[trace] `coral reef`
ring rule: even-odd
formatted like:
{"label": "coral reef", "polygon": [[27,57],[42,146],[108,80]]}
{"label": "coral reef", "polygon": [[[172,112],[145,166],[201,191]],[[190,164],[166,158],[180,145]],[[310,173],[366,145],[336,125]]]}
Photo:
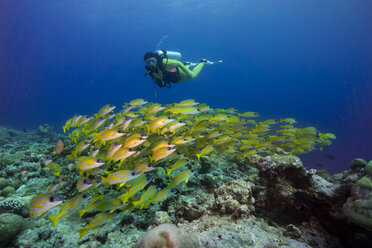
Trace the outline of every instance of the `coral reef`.
{"label": "coral reef", "polygon": [[[174,224],[186,234],[177,237],[177,227],[167,225],[165,239],[179,240],[189,236],[201,247],[214,248],[257,247],[357,247],[370,247],[372,236],[369,225],[370,217],[371,174],[372,162],[368,163],[362,159],[354,159],[350,165],[350,170],[331,176],[323,170],[306,170],[301,161],[291,150],[296,147],[270,148],[270,154],[248,154],[238,157],[231,153],[223,154],[219,150],[188,161],[187,167],[192,171],[197,171],[188,182],[178,185],[172,196],[156,204],[151,204],[145,209],[136,209],[118,216],[80,239],[78,230],[87,226],[97,215],[97,211],[87,212],[81,219],[76,211],[60,220],[55,229],[46,217],[28,219],[28,206],[34,196],[45,193],[57,176],[44,175],[47,171],[44,159],[54,151],[58,140],[63,140],[66,150],[71,151],[77,146],[66,136],[54,133],[53,128],[43,124],[38,130],[20,131],[0,126],[0,231],[4,240],[2,246],[11,248],[58,247],[64,248],[77,247],[87,248],[92,247],[138,247],[147,242],[154,246],[159,238],[157,234],[164,224]],[[67,173],[66,182],[54,192],[66,201],[76,195],[76,182],[80,175],[75,173]],[[173,163],[166,161],[151,172],[151,185],[166,187],[169,183],[166,169],[172,168]],[[100,193],[104,192],[108,199],[116,196],[116,187],[109,185],[98,187]],[[68,164],[63,154],[52,159],[57,164]],[[60,208],[54,208],[44,215],[50,216],[57,215]],[[89,203],[82,203],[79,209],[85,209]],[[297,135],[301,135],[301,130],[296,130]],[[145,234],[149,229],[153,234]]]}
{"label": "coral reef", "polygon": [[0,248],[4,247],[12,241],[13,241],[16,236],[21,232],[23,225],[23,218],[15,214],[9,213],[2,213],[4,214],[0,214]]}
{"label": "coral reef", "polygon": [[163,224],[147,232],[135,246],[135,248],[161,248],[165,247],[170,248],[198,248],[200,247],[199,243],[197,239],[194,235],[188,233],[180,229],[176,226],[172,224]]}
{"label": "coral reef", "polygon": [[367,229],[372,231],[372,160],[368,164],[364,163],[365,167],[358,167],[362,170],[363,168],[366,173],[363,177],[358,180],[352,187],[351,191],[351,195],[343,206],[343,210],[344,214],[348,217],[355,223]]}
{"label": "coral reef", "polygon": [[18,198],[12,198],[7,198],[1,201],[0,202],[0,213],[15,213],[21,215],[25,217],[28,215],[28,210],[25,203],[22,199]]}

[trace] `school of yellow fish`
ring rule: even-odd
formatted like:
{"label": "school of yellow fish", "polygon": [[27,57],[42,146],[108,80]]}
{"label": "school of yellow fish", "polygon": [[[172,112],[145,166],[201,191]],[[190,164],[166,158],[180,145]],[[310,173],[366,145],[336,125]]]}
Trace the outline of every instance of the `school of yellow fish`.
{"label": "school of yellow fish", "polygon": [[[264,156],[272,154],[279,148],[296,155],[329,146],[336,137],[331,133],[322,133],[313,127],[298,128],[293,125],[297,122],[292,118],[276,120],[255,121],[259,114],[255,112],[238,113],[236,109],[212,109],[206,104],[200,104],[191,98],[174,104],[165,105],[150,103],[142,99],[137,99],[123,105],[123,109],[114,114],[116,107],[110,104],[103,106],[94,116],[76,115],[67,121],[63,128],[64,133],[75,127],[69,136],[76,147],[66,155],[69,160],[65,165],[56,165],[51,157],[46,158],[45,163],[49,171],[57,177],[52,183],[47,193],[36,196],[30,204],[30,217],[40,216],[62,203],[58,214],[49,218],[55,228],[60,217],[66,217],[74,211],[78,211],[80,218],[86,213],[95,212],[99,213],[87,226],[79,230],[81,238],[90,230],[94,230],[127,211],[146,208],[151,204],[155,204],[174,194],[174,188],[183,182],[187,183],[189,179],[195,172],[190,170],[187,165],[190,160],[197,160],[215,154],[234,157],[241,159],[256,154]],[[76,195],[63,204],[61,199],[52,193],[67,183],[60,168],[67,168],[68,172],[77,174]],[[167,187],[159,188],[152,183],[151,171],[160,166],[166,171],[169,182]],[[63,143],[59,141],[56,147],[55,156],[63,155]],[[114,188],[117,194],[116,198],[106,198],[104,193]]]}

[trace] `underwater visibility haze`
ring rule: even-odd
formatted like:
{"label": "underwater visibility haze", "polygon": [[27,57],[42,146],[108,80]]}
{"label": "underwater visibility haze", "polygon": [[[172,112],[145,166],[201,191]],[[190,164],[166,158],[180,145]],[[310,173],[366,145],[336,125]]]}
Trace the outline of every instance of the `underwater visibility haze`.
{"label": "underwater visibility haze", "polygon": [[[23,247],[32,239],[36,247],[50,247],[54,241],[62,247],[92,247],[110,243],[123,247],[149,247],[155,235],[151,232],[177,232],[172,223],[183,229],[183,236],[174,240],[189,242],[187,247],[230,247],[280,247],[280,239],[290,247],[359,247],[368,247],[372,239],[372,208],[370,202],[372,182],[372,154],[372,1],[322,0],[307,1],[285,0],[188,0],[106,0],[0,0],[0,215],[16,214],[30,221],[29,233],[19,230],[7,236],[6,242],[0,234],[0,246]],[[170,88],[159,88],[146,73],[144,55],[159,49],[182,53],[182,62],[205,63],[199,74],[191,80],[172,84]],[[51,235],[44,240],[35,232],[44,232]],[[229,227],[231,219],[244,228]],[[64,227],[72,227],[73,234],[64,231]],[[0,220],[5,222],[13,217],[9,215]],[[143,236],[146,229],[158,227]],[[251,233],[259,233],[260,239],[255,239]],[[129,238],[120,240],[124,232]]]}
{"label": "underwater visibility haze", "polygon": [[[302,124],[315,126],[335,133],[338,139],[326,152],[331,154],[338,160],[332,161],[322,154],[312,153],[313,158],[304,157],[308,168],[320,163],[332,172],[337,172],[345,168],[351,159],[357,157],[370,158],[372,142],[371,118],[372,40],[370,32],[372,26],[370,14],[372,4],[368,1],[222,1],[46,1],[5,1],[1,3],[0,28],[1,78],[0,123],[17,128],[34,128],[43,123],[48,123],[59,128],[68,117],[76,113],[92,113],[107,102],[117,105],[132,99],[141,98],[162,103],[170,103],[189,98],[208,103],[213,107],[234,107],[241,111],[256,111],[267,117],[292,117]],[[144,76],[143,54],[156,49],[163,49],[182,52],[183,60],[196,62],[201,58],[225,60],[223,64],[204,68],[195,80],[173,86],[171,90],[157,88],[157,99],[154,98],[152,81]]]}

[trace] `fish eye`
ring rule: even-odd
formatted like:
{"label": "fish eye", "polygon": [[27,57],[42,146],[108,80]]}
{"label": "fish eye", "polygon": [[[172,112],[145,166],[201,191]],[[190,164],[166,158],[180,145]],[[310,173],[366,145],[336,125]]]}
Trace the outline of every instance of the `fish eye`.
{"label": "fish eye", "polygon": [[132,172],[131,175],[134,176],[138,173],[135,172]]}
{"label": "fish eye", "polygon": [[86,145],[90,144],[90,142],[86,141],[83,143]]}
{"label": "fish eye", "polygon": [[84,194],[81,196],[85,199],[89,197],[89,195],[88,194]]}
{"label": "fish eye", "polygon": [[69,163],[74,163],[74,160],[69,160]]}
{"label": "fish eye", "polygon": [[53,181],[52,183],[53,185],[57,185],[58,183],[58,181]]}
{"label": "fish eye", "polygon": [[53,158],[51,156],[47,156],[46,159],[47,160],[51,160]]}
{"label": "fish eye", "polygon": [[113,107],[113,105],[111,104],[109,104],[109,107]]}
{"label": "fish eye", "polygon": [[186,137],[185,139],[184,137],[183,141],[187,141]]}
{"label": "fish eye", "polygon": [[49,199],[50,202],[54,202],[55,201],[55,197],[54,196],[50,196]]}
{"label": "fish eye", "polygon": [[120,145],[120,143],[118,142],[113,143],[117,146],[118,145]]}
{"label": "fish eye", "polygon": [[97,159],[97,163],[101,163],[104,162],[102,159]]}

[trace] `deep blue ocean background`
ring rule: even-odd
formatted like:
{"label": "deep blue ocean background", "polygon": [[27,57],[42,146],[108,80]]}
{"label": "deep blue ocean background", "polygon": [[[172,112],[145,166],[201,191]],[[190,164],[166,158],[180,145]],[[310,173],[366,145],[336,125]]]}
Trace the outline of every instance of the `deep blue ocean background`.
{"label": "deep blue ocean background", "polygon": [[[104,104],[110,103],[120,107],[123,103],[138,98],[161,103],[171,103],[190,98],[206,103],[215,108],[236,107],[239,112],[258,111],[264,119],[287,117],[296,118],[299,127],[316,126],[320,131],[336,133],[337,139],[333,145],[322,152],[313,152],[301,157],[307,168],[322,166],[332,173],[347,169],[352,158],[361,157],[367,160],[372,158],[372,1],[358,0],[315,0],[311,1],[285,0],[182,0],[138,0],[134,1],[86,0],[0,0],[0,124],[19,129],[34,129],[45,123],[51,124],[60,132],[65,121],[76,113],[93,114]],[[196,80],[176,85],[171,89],[158,89],[156,99],[151,79],[144,77],[143,54],[158,48],[180,51],[184,60],[196,61],[203,57],[211,60],[224,59],[223,65],[205,66]],[[331,154],[335,159],[331,159],[324,154]]]}

